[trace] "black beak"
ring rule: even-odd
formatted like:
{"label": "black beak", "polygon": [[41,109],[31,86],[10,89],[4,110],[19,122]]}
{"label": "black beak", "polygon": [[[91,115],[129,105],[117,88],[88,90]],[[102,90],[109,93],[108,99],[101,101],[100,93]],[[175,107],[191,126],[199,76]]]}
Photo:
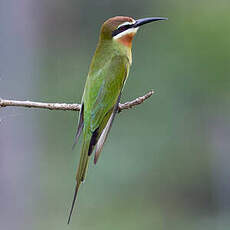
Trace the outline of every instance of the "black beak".
{"label": "black beak", "polygon": [[135,24],[132,25],[132,27],[136,28],[148,23],[156,21],[164,20],[168,20],[168,18],[160,17],[151,17],[149,18],[145,18],[136,20]]}

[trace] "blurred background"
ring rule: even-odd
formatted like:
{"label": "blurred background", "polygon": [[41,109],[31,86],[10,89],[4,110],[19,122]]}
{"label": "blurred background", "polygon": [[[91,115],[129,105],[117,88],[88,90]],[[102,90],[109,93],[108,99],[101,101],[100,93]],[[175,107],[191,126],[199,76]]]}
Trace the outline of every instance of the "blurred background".
{"label": "blurred background", "polygon": [[73,151],[71,150],[77,125],[78,112],[50,111],[12,107],[0,109],[0,215],[1,229],[7,230],[68,229],[113,229],[228,230],[230,226],[230,83],[229,77],[230,69],[229,61],[230,57],[230,0],[170,1],[105,0],[99,1],[80,0],[72,1],[0,0],[0,97],[10,99],[74,103],[80,102],[89,65],[97,43],[100,26],[107,18],[117,15],[124,15],[140,18],[151,16],[164,16],[169,18],[167,22],[152,23],[141,28],[134,41],[133,50],[133,65],[122,98],[122,102],[133,99],[153,89],[157,92],[143,104],[131,110],[123,112],[117,116],[105,147],[97,165],[91,164],[85,184],[81,187],[75,211],[70,226],[66,224],[75,184],[75,174],[78,162],[80,145]]}

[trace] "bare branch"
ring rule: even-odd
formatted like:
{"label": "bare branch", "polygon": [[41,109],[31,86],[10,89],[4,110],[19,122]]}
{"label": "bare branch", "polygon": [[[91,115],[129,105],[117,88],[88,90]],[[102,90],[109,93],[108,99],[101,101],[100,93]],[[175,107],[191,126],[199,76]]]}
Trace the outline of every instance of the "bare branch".
{"label": "bare branch", "polygon": [[[81,106],[80,104],[76,104],[56,103],[47,103],[28,101],[23,101],[9,100],[5,100],[0,98],[0,109],[1,107],[14,106],[18,107],[37,108],[53,110],[78,111],[80,110]],[[151,96],[155,92],[152,90],[143,96],[139,97],[134,100],[127,102],[123,104],[119,104],[119,112],[121,112],[123,110],[129,109],[133,107],[142,103]]]}
{"label": "bare branch", "polygon": [[123,104],[120,103],[119,106],[118,112],[121,112],[122,110],[126,110],[131,108],[142,103],[147,99],[153,95],[154,93],[154,91],[152,90],[150,91],[146,94],[143,96],[136,98],[135,100],[129,101]]}
{"label": "bare branch", "polygon": [[19,107],[35,108],[39,108],[53,110],[72,110],[79,111],[81,106],[80,104],[75,104],[57,103],[48,103],[38,102],[28,101],[24,101],[8,100],[0,99],[0,107],[14,106]]}

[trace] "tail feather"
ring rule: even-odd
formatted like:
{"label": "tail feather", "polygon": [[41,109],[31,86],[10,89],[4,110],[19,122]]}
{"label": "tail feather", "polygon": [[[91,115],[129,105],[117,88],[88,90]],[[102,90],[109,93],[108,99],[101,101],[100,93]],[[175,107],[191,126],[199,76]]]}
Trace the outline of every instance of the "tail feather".
{"label": "tail feather", "polygon": [[90,145],[91,137],[91,135],[85,135],[84,138],[83,145],[82,147],[80,160],[77,172],[76,179],[78,181],[83,182],[85,178],[86,173],[89,159],[88,153]]}
{"label": "tail feather", "polygon": [[67,224],[68,223],[69,225],[70,221],[77,197],[78,191],[81,184],[84,180],[85,179],[88,166],[89,158],[88,153],[90,141],[91,138],[90,135],[85,135],[83,144],[81,152],[80,162],[78,168],[76,178],[76,185],[73,199],[69,216]]}
{"label": "tail feather", "polygon": [[73,143],[72,150],[73,150],[78,142],[80,136],[82,132],[84,125],[84,103],[82,103],[80,113],[78,124],[77,132],[76,132],[74,144]]}
{"label": "tail feather", "polygon": [[78,182],[77,183],[75,189],[73,200],[72,202],[71,209],[69,215],[68,220],[67,224],[68,223],[69,225],[70,221],[74,207],[77,196],[77,195],[81,182],[76,181]]}
{"label": "tail feather", "polygon": [[96,147],[94,159],[94,164],[98,163],[97,162],[103,147],[106,140],[108,136],[108,134],[111,128],[116,112],[116,110],[114,110],[109,119],[105,127],[102,132],[98,141],[96,145]]}

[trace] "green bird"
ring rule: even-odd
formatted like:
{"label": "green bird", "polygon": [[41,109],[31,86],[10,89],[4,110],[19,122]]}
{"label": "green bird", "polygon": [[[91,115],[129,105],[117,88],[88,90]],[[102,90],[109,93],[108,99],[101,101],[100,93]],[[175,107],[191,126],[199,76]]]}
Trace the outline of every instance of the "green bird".
{"label": "green bird", "polygon": [[132,55],[131,51],[133,38],[140,26],[152,22],[161,20],[165,20],[168,18],[156,17],[145,18],[136,20],[130,17],[121,16],[117,16],[107,20],[102,25],[98,44],[90,66],[81,103],[81,107],[77,131],[75,140],[75,144],[77,143],[80,135],[83,130],[83,142],[81,152],[80,161],[77,172],[76,179],[76,185],[75,192],[69,216],[68,223],[69,223],[77,196],[78,190],[81,184],[85,179],[89,161],[93,151],[95,148],[94,163],[96,164],[113,122],[115,116],[117,112],[122,90],[129,73],[129,71],[132,61]]}

